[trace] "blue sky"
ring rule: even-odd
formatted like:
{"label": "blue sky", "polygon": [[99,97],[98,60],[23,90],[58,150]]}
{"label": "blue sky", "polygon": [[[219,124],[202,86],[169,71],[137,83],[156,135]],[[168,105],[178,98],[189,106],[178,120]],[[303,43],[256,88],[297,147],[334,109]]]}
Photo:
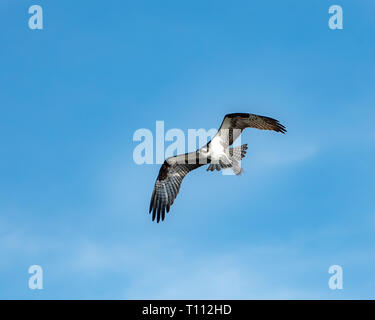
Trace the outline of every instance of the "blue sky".
{"label": "blue sky", "polygon": [[[178,299],[182,298],[265,299],[310,299],[375,298],[375,207],[374,132],[375,74],[375,5],[373,1],[234,1],[115,1],[99,2],[2,0],[0,6],[1,31],[0,76],[0,298],[27,299]],[[133,161],[133,133],[140,128],[155,130],[155,121],[164,120],[166,129],[211,128],[218,127],[224,115],[231,112],[250,112],[278,118],[288,129],[287,135],[251,130],[245,132],[241,140],[250,147],[243,163],[245,173],[238,177],[196,170],[184,179],[181,191],[164,223],[152,223],[147,209],[159,165],[136,165]],[[28,28],[28,8],[35,3],[44,8],[44,30],[33,31]],[[334,264],[343,266],[345,289],[333,291],[328,288],[328,267]],[[328,29],[328,7],[339,3],[344,9],[344,30]],[[28,267],[35,264],[42,266],[44,273],[44,290],[28,289]]]}

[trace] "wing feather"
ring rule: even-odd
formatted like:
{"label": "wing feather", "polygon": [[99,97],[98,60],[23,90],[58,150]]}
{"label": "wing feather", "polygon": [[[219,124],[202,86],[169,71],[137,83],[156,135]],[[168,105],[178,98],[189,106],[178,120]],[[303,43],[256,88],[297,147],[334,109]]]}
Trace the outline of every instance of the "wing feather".
{"label": "wing feather", "polygon": [[285,134],[287,130],[278,120],[269,117],[246,113],[232,113],[225,116],[221,125],[218,132],[212,140],[216,138],[220,138],[224,144],[228,146],[233,144],[233,143],[238,137],[244,129],[249,128],[254,128],[262,130],[271,130]]}
{"label": "wing feather", "polygon": [[169,212],[170,208],[179,192],[183,178],[191,171],[203,165],[198,163],[189,163],[188,157],[194,157],[193,153],[167,158],[160,169],[153,191],[150,203],[149,212],[152,213],[152,221],[156,220],[158,222],[165,220],[165,212]]}

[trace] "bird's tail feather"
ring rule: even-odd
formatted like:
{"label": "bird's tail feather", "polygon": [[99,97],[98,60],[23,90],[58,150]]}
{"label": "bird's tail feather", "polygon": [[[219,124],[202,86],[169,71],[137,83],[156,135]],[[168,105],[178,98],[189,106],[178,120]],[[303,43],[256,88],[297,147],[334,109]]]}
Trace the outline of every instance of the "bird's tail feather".
{"label": "bird's tail feather", "polygon": [[243,171],[242,167],[241,166],[237,160],[234,160],[233,163],[232,169],[235,174],[236,175],[240,175]]}
{"label": "bird's tail feather", "polygon": [[245,157],[248,148],[247,144],[242,144],[244,145],[234,147],[229,149],[229,153],[230,157],[238,161]]}

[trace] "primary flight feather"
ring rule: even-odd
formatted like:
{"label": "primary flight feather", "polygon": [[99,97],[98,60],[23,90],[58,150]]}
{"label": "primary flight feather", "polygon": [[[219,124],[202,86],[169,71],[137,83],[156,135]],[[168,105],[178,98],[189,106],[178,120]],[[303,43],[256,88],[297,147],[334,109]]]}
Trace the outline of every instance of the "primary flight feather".
{"label": "primary flight feather", "polygon": [[179,191],[183,178],[191,171],[205,165],[209,164],[207,171],[211,171],[232,168],[235,174],[241,174],[241,168],[238,163],[246,155],[247,144],[237,147],[229,148],[242,132],[246,128],[254,128],[262,130],[271,130],[285,134],[287,129],[277,120],[272,118],[246,113],[232,113],[225,116],[221,125],[214,138],[201,148],[194,152],[184,154],[171,157],[166,159],[160,169],[153,191],[150,203],[149,212],[152,213],[152,220],[163,221],[165,217],[165,213],[169,211]]}

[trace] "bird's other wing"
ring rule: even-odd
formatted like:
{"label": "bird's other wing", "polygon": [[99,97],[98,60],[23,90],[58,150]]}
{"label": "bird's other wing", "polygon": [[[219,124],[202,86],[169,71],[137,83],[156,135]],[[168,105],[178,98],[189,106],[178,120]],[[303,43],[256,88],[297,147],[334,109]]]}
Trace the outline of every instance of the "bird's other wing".
{"label": "bird's other wing", "polygon": [[268,117],[253,114],[245,113],[232,113],[225,116],[221,125],[218,132],[212,140],[216,138],[220,138],[226,146],[232,145],[245,128],[254,128],[262,130],[272,130],[277,132],[286,133],[286,128],[275,119]]}
{"label": "bird's other wing", "polygon": [[152,221],[156,218],[158,223],[165,218],[165,212],[169,212],[170,208],[174,201],[179,191],[183,178],[191,171],[205,164],[205,163],[200,164],[199,161],[197,152],[193,152],[166,159],[160,169],[153,191],[150,203],[149,212],[150,214],[152,211]]}

